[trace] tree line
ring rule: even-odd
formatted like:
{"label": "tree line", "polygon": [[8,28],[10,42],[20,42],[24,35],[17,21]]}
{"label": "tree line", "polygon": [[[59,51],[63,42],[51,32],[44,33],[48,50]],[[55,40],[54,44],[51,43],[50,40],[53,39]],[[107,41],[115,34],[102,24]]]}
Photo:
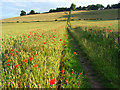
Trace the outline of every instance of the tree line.
{"label": "tree line", "polygon": [[[81,7],[83,6],[75,7],[77,8],[73,10],[75,11],[82,10],[98,10],[109,9],[113,9],[120,8],[120,3],[116,4],[110,5],[108,3],[107,7],[105,7],[101,4],[99,4],[93,5],[95,4],[91,5],[85,6]],[[70,11],[71,7],[70,8],[64,7],[59,7],[61,8],[52,9],[48,10],[50,11],[45,13],[57,12],[68,11]],[[20,14],[20,16],[28,15],[33,14],[40,14],[40,11],[39,13],[34,11],[35,10],[32,10],[28,13],[26,13],[23,9]],[[73,2],[71,5],[72,7]],[[76,6],[75,3],[74,5]]]}

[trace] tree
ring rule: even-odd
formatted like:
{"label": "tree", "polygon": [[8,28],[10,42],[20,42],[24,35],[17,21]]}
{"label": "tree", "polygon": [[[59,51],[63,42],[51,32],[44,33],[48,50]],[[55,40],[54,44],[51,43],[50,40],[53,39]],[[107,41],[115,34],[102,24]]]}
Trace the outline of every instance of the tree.
{"label": "tree", "polygon": [[110,5],[108,4],[106,8],[107,9],[111,9]]}
{"label": "tree", "polygon": [[29,14],[35,14],[35,11],[33,10],[31,10]]}
{"label": "tree", "polygon": [[26,13],[23,9],[20,14],[20,16],[22,16],[26,15]]}
{"label": "tree", "polygon": [[76,9],[76,5],[73,3],[72,2],[70,9],[74,11]]}

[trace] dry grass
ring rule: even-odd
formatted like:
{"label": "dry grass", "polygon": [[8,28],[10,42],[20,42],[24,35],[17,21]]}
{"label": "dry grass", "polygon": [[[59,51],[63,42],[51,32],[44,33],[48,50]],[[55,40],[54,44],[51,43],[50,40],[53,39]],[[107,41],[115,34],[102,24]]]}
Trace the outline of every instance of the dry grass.
{"label": "dry grass", "polygon": [[[43,14],[29,15],[19,17],[15,17],[11,18],[3,19],[2,22],[18,22],[16,21],[23,22],[38,21],[54,21],[55,19],[60,20],[66,20],[66,19],[68,12],[57,12],[55,13],[47,13]],[[118,15],[118,10],[116,9],[113,9],[109,10],[99,10],[101,11],[96,10],[92,11],[94,10],[84,11],[85,10],[77,11],[73,11],[72,14],[72,18],[77,19],[98,19],[96,18],[101,19],[117,19]]]}

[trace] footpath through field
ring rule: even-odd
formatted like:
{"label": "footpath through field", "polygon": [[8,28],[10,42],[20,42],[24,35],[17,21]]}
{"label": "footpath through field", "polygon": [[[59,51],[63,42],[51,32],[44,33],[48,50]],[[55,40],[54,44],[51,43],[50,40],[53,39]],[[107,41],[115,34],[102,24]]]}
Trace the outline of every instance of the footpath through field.
{"label": "footpath through field", "polygon": [[78,45],[75,39],[71,33],[69,29],[67,29],[70,36],[71,36],[73,44],[74,49],[77,51],[78,55],[78,59],[79,59],[81,64],[82,64],[83,69],[85,72],[85,74],[89,80],[91,85],[91,88],[105,88],[101,85],[102,84],[96,81],[96,80],[98,77],[94,75],[93,74],[93,69],[92,71],[91,66],[89,62],[89,61],[86,56],[82,49],[79,47],[82,47]]}

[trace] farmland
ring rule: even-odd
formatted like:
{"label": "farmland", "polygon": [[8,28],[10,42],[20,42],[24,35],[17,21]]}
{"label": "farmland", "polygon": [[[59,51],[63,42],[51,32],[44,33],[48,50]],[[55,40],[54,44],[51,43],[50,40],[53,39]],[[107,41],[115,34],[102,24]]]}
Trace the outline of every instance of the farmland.
{"label": "farmland", "polygon": [[[118,74],[118,55],[119,45],[118,38],[117,34],[118,30],[117,9],[112,10],[90,11],[72,11],[72,17],[73,21],[71,21],[71,30],[67,25],[66,21],[67,17],[67,12],[51,13],[36,15],[31,15],[19,17],[4,19],[2,25],[2,81],[2,87],[5,88],[63,88],[91,88],[91,81],[83,67],[80,61],[81,57],[79,56],[84,53],[85,60],[87,60],[83,62],[89,62],[93,71],[94,71],[93,76],[99,77],[98,82],[101,83],[102,87],[107,88],[117,88],[119,87],[118,83],[119,79]],[[104,20],[83,20],[86,19],[94,19],[96,18],[101,18]],[[75,44],[76,44],[80,47],[74,48]],[[114,18],[116,20],[110,20]],[[111,14],[108,16],[109,12]],[[59,21],[54,21],[56,19]],[[16,22],[19,21],[19,23]]]}

